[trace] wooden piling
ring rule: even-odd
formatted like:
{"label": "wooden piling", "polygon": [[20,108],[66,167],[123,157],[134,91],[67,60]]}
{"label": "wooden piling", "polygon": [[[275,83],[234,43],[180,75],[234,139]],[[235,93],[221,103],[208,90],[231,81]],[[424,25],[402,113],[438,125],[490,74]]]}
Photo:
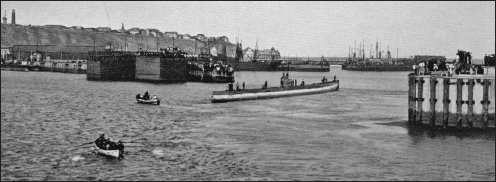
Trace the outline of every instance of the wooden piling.
{"label": "wooden piling", "polygon": [[475,84],[474,79],[469,79],[468,83],[467,81],[468,89],[468,98],[467,105],[468,103],[467,118],[467,123],[469,128],[472,128],[473,126],[473,106],[475,102],[473,99],[474,92],[473,94],[474,86]]}
{"label": "wooden piling", "polygon": [[446,128],[448,127],[449,119],[449,113],[450,115],[449,108],[450,101],[449,96],[449,91],[450,79],[448,78],[444,78],[443,81],[443,127]]}
{"label": "wooden piling", "polygon": [[412,116],[413,116],[412,112],[413,112],[414,94],[413,86],[415,78],[416,77],[410,76],[409,79],[408,84],[409,84],[408,101],[408,122],[411,123],[413,121]]}
{"label": "wooden piling", "polygon": [[463,80],[464,79],[457,79],[456,86],[457,84],[457,96],[456,105],[457,123],[457,127],[460,128],[462,127],[462,106],[463,102],[462,98]]}
{"label": "wooden piling", "polygon": [[437,103],[436,94],[436,86],[438,82],[436,78],[435,77],[431,77],[430,80],[430,100],[429,98],[430,104],[430,110],[432,114],[431,113],[430,124],[431,126],[435,126],[436,116],[436,101]]}
{"label": "wooden piling", "polygon": [[416,96],[417,92],[416,88],[417,90],[417,81],[418,83],[417,77],[413,77],[412,84],[412,91],[411,89],[412,93],[412,123],[415,123],[416,121],[416,116],[417,114],[416,115],[417,110],[416,105],[417,98]]}
{"label": "wooden piling", "polygon": [[482,118],[483,124],[483,128],[487,128],[489,121],[488,113],[488,109],[490,102],[488,96],[490,95],[488,94],[490,83],[489,79],[484,79],[482,83],[481,83],[483,86],[483,99],[481,102],[481,103],[483,106],[482,113],[483,111]]}
{"label": "wooden piling", "polygon": [[416,122],[416,124],[421,124],[422,122],[422,105],[424,100],[423,95],[423,85],[425,81],[424,82],[423,77],[420,77],[418,81],[418,88],[417,109],[418,115]]}

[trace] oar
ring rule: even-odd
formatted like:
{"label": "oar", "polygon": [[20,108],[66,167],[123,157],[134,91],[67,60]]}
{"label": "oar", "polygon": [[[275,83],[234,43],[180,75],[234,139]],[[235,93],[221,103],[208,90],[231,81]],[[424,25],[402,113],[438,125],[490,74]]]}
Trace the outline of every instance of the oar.
{"label": "oar", "polygon": [[[86,142],[88,143],[84,143],[80,145],[76,146],[73,147],[80,147],[88,144],[92,144],[94,142]],[[70,149],[73,150],[75,149]],[[66,150],[67,150],[67,149],[66,148]]]}
{"label": "oar", "polygon": [[129,142],[121,142],[124,143],[167,143],[165,142],[138,142],[133,141]]}
{"label": "oar", "polygon": [[[82,149],[84,148],[72,148],[74,149],[69,149],[66,151],[70,151]],[[83,147],[86,148],[91,147],[93,146],[89,146],[87,147]]]}

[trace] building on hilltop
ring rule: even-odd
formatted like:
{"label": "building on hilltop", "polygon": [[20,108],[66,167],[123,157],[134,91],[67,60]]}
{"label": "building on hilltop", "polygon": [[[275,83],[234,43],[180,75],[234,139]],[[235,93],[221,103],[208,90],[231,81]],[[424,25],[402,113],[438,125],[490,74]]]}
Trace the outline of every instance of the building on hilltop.
{"label": "building on hilltop", "polygon": [[176,39],[180,37],[179,36],[177,32],[173,31],[174,32],[164,32],[164,35],[165,37],[176,38]]}
{"label": "building on hilltop", "polygon": [[141,29],[136,27],[134,27],[130,29],[129,32],[131,34],[136,35],[140,34]]}
{"label": "building on hilltop", "polygon": [[110,32],[111,30],[111,28],[107,27],[98,27],[98,29],[97,27],[98,31],[103,32]]}
{"label": "building on hilltop", "polygon": [[74,28],[76,30],[82,30],[85,28],[81,26],[72,26],[72,28]]}
{"label": "building on hilltop", "polygon": [[43,27],[50,29],[60,29],[58,30],[62,29],[66,29],[68,27],[61,25],[46,25]]}
{"label": "building on hilltop", "polygon": [[216,38],[214,37],[210,37],[206,40],[209,42],[215,42],[216,40]]}
{"label": "building on hilltop", "polygon": [[160,32],[159,30],[155,29],[147,29],[145,30],[146,34],[145,32],[146,36],[158,37],[156,36],[158,36],[158,32]]}
{"label": "building on hilltop", "polygon": [[94,32],[99,31],[97,29],[93,28],[83,28],[83,31],[92,32]]}
{"label": "building on hilltop", "polygon": [[196,38],[197,36],[197,40],[204,41],[205,41],[206,36],[203,34],[197,34]]}
{"label": "building on hilltop", "polygon": [[182,36],[184,37],[181,39],[191,39],[189,34],[183,34]]}
{"label": "building on hilltop", "polygon": [[224,36],[221,36],[216,39],[219,41],[229,42],[229,41],[228,37]]}

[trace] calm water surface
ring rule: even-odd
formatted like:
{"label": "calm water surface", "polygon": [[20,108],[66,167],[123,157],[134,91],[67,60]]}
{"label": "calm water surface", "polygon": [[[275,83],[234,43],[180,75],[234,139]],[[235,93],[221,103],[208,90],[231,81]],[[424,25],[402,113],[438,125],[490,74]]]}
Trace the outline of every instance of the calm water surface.
{"label": "calm water surface", "polygon": [[[331,67],[331,71],[326,73],[290,72],[290,77],[309,83],[319,82],[324,75],[331,80],[335,74],[340,81],[340,91],[330,93],[273,99],[212,104],[209,99],[213,91],[227,89],[227,84],[188,83],[178,84],[154,84],[134,82],[105,82],[87,81],[85,75],[39,72],[1,72],[1,180],[490,180],[495,181],[495,141],[494,132],[465,134],[445,132],[432,133],[407,127],[407,72],[356,72],[344,71],[337,67]],[[105,133],[114,140],[142,142],[126,144],[125,160],[116,160],[96,155],[88,145],[79,146],[95,139],[101,133]],[[267,79],[269,86],[277,86],[282,72],[236,72],[236,80],[241,85],[244,81],[247,88],[259,88]],[[143,94],[145,90],[162,98],[162,105],[156,106],[137,104],[134,98],[137,93]]]}

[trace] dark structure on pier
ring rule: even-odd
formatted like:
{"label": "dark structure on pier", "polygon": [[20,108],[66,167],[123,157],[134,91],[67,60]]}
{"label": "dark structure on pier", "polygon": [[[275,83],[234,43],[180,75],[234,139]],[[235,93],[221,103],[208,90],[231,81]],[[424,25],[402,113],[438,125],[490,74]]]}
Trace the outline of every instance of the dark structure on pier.
{"label": "dark structure on pier", "polygon": [[89,80],[129,81],[137,81],[159,83],[163,83],[186,82],[186,70],[188,58],[184,57],[185,53],[174,48],[170,48],[168,49],[162,49],[161,52],[121,52],[113,51],[91,52],[89,54],[87,76],[88,81]]}

